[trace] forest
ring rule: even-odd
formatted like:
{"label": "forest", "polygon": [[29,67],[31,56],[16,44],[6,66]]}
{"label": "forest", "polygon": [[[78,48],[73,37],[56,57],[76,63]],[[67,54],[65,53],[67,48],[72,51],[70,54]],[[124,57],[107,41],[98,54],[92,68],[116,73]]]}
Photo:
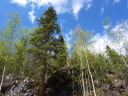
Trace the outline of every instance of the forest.
{"label": "forest", "polygon": [[128,96],[128,39],[123,36],[123,31],[119,31],[113,32],[111,29],[115,26],[112,26],[108,18],[103,19],[101,22],[104,26],[107,26],[104,32],[106,32],[107,36],[112,39],[112,41],[117,43],[117,48],[120,41],[124,39],[122,43],[125,54],[122,54],[122,51],[118,52],[113,49],[108,45],[105,49],[105,53],[96,53],[95,50],[90,50],[93,46],[92,47],[93,42],[94,34],[93,32],[88,30],[81,27],[81,25],[76,25],[76,29],[75,27],[72,34],[72,45],[70,50],[68,49],[64,38],[61,32],[61,28],[57,21],[58,19],[57,14],[53,7],[49,7],[36,21],[39,26],[31,28],[24,27],[20,28],[21,19],[18,13],[12,11],[8,12],[4,28],[0,28],[0,96]]}

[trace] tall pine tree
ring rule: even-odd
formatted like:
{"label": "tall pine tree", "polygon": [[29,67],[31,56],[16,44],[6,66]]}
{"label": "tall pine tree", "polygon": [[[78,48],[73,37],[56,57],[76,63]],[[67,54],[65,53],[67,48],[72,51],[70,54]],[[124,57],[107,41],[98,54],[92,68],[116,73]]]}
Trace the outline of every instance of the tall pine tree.
{"label": "tall pine tree", "polygon": [[38,28],[36,28],[34,33],[32,34],[31,43],[33,45],[32,52],[34,56],[35,59],[36,57],[36,63],[40,66],[38,66],[40,70],[40,75],[42,86],[40,90],[40,95],[38,96],[44,96],[44,88],[43,88],[45,80],[46,75],[48,71],[48,66],[50,62],[51,58],[52,60],[51,55],[52,51],[54,51],[54,45],[55,45],[54,43],[55,39],[54,35],[60,33],[60,28],[58,24],[57,23],[57,16],[56,11],[52,8],[54,7],[49,7],[46,11],[40,18],[38,21],[37,19],[38,23]]}
{"label": "tall pine tree", "polygon": [[54,60],[55,58],[55,66],[58,67],[58,68],[63,66],[66,65],[67,61],[67,52],[64,40],[62,35],[59,35],[58,39],[56,41],[55,54],[54,58],[55,56]]}

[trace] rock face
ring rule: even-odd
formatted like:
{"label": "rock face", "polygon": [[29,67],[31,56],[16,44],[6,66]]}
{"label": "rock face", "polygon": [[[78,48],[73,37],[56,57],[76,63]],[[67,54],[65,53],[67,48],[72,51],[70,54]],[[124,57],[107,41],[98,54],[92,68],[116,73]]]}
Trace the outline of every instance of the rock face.
{"label": "rock face", "polygon": [[3,92],[5,95],[10,96],[38,96],[37,90],[39,89],[35,87],[35,83],[36,84],[34,80],[33,79],[29,79],[27,76],[23,81],[19,80],[17,80],[13,81],[11,85],[6,86],[6,87]]}
{"label": "rock face", "polygon": [[104,94],[106,95],[104,96],[128,96],[128,88],[127,81],[120,78],[115,75],[111,74],[106,74],[109,75],[108,78],[111,78],[110,83],[106,83],[101,85],[98,89],[97,93],[101,95],[97,95],[99,96],[102,96],[101,93]]}
{"label": "rock face", "polygon": [[[52,74],[48,76],[46,81],[44,85],[45,96],[82,96],[80,90],[80,89],[77,84],[77,82],[74,82],[74,87],[72,86],[73,82],[72,81],[72,77],[70,73],[70,71],[66,71],[65,69],[63,70],[59,70]],[[3,86],[2,88],[2,92],[5,94],[0,94],[0,96],[33,96],[40,96],[39,93],[40,86],[39,82],[35,81],[36,80],[31,79],[28,77],[26,77],[26,78],[22,80],[16,79],[9,85],[7,86]],[[99,80],[96,80],[94,81],[96,89],[97,96],[128,96],[128,88],[127,79],[122,79],[112,74],[107,74],[109,79],[110,77],[111,79],[109,83],[104,83]]]}
{"label": "rock face", "polygon": [[[72,96],[72,79],[70,75],[69,71],[57,70],[59,71],[57,71],[51,75],[47,77],[47,79],[45,83],[44,90],[45,88],[45,96]],[[39,82],[35,81],[36,80],[31,79],[28,77],[25,78],[25,79],[21,81],[22,80],[15,80],[9,85],[4,88],[3,86],[3,93],[8,96],[39,96],[39,88],[40,90]]]}
{"label": "rock face", "polygon": [[110,89],[114,95],[118,94],[117,95],[123,94],[123,93],[128,91],[127,86],[125,80],[120,80],[122,79],[115,78],[115,79],[111,81],[111,84]]}

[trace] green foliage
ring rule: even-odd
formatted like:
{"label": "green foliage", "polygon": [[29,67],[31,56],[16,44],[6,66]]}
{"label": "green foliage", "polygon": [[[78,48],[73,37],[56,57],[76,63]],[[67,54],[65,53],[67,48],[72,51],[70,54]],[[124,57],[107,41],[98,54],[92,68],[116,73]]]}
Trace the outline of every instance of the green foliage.
{"label": "green foliage", "polygon": [[[59,34],[61,33],[60,27],[57,23],[57,16],[56,11],[52,8],[54,7],[49,7],[43,14],[37,22],[38,22],[38,27],[29,29],[25,27],[19,29],[18,27],[20,23],[21,20],[18,14],[19,13],[13,13],[12,11],[8,13],[6,23],[5,29],[1,30],[0,33],[0,79],[2,74],[4,67],[6,67],[5,76],[9,75],[7,74],[11,74],[13,75],[12,79],[15,76],[28,76],[33,78],[34,79],[38,79],[43,84],[46,79],[47,78],[53,74],[58,72],[58,70],[60,70],[64,68],[66,69],[65,65],[67,65],[69,69],[68,71],[69,77],[72,78],[73,85],[69,85],[77,89],[73,89],[84,95],[83,92],[83,84],[86,90],[85,94],[92,94],[92,86],[91,77],[89,73],[89,68],[91,72],[94,80],[94,81],[98,80],[102,82],[101,86],[104,83],[110,83],[111,79],[112,78],[107,78],[107,76],[105,75],[113,74],[117,76],[128,78],[127,72],[128,56],[128,55],[122,55],[118,53],[113,49],[112,49],[108,46],[106,46],[106,53],[104,54],[99,53],[95,53],[90,50],[90,45],[92,48],[92,41],[93,37],[92,32],[87,30],[83,30],[81,26],[79,24],[73,32],[73,45],[72,49],[73,49],[71,53],[67,53],[67,50],[63,36]],[[112,27],[108,18],[107,18],[102,22],[104,23],[106,27],[105,32],[109,32],[106,34],[110,37],[117,39],[122,38],[121,36],[117,35],[118,32],[115,33],[111,32]],[[57,75],[57,80],[62,81],[60,77],[62,77]],[[103,90],[99,89],[98,89],[99,93]],[[56,35],[59,35],[58,38],[55,38]],[[127,91],[126,93],[123,94],[127,94]],[[69,56],[67,55],[70,54]]]}
{"label": "green foliage", "polygon": [[[20,18],[18,14],[18,13],[15,12],[14,14],[11,10],[7,15],[7,19],[5,23],[6,25],[5,24],[5,29],[1,31],[0,39],[1,51],[0,56],[1,54],[1,59],[3,62],[2,61],[0,65],[3,67],[5,66],[6,67],[8,73],[9,72],[10,72],[13,66],[12,63],[13,65],[13,60],[12,56],[14,51],[13,48],[14,48],[14,44],[16,37],[15,33],[16,33],[17,30],[20,23]],[[6,66],[4,65],[8,65]]]}
{"label": "green foliage", "polygon": [[58,40],[57,38],[56,43],[55,47],[56,45],[55,49],[55,53],[54,58],[55,62],[55,66],[59,68],[65,65],[66,65],[67,61],[67,52],[64,40],[62,35],[59,35]]}
{"label": "green foliage", "polygon": [[[39,69],[43,71],[39,71],[42,73],[37,73],[42,75],[40,75],[44,80],[44,76],[46,72],[46,69],[48,72],[48,65],[52,65],[51,64],[53,60],[52,59],[53,55],[52,57],[52,52],[54,52],[54,49],[56,44],[54,35],[60,33],[60,28],[58,24],[57,23],[57,16],[56,11],[52,8],[54,7],[49,7],[43,14],[38,21],[38,26],[35,30],[35,32],[30,35],[32,36],[30,41],[32,45],[31,51],[33,56],[34,64],[38,65]],[[43,66],[43,68],[41,67],[39,66]]]}
{"label": "green foliage", "polygon": [[122,56],[119,56],[117,52],[116,52],[108,46],[106,46],[106,51],[108,58],[110,62],[109,61],[110,65],[109,64],[110,68],[109,66],[110,72],[118,74],[121,74],[119,75],[123,74],[120,72],[123,71],[126,67],[123,63],[121,57]]}

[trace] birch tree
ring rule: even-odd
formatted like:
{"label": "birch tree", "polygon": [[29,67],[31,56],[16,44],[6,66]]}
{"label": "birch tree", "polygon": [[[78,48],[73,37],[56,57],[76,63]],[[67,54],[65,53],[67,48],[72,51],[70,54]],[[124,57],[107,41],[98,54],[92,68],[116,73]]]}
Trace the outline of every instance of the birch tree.
{"label": "birch tree", "polygon": [[0,90],[1,92],[1,87],[2,87],[5,75],[5,72],[7,68],[6,69],[8,62],[8,61],[10,57],[11,53],[13,50],[12,46],[13,46],[15,39],[15,32],[16,32],[20,22],[20,18],[18,14],[19,13],[13,13],[11,10],[7,15],[7,19],[5,23],[6,24],[5,28],[2,33],[1,36],[1,42],[0,43],[5,47],[2,49],[1,50],[2,53],[4,49],[5,54],[4,52],[5,56],[4,54],[4,66],[3,70],[2,77],[0,85]]}
{"label": "birch tree", "polygon": [[[116,26],[112,26],[109,20],[109,18],[105,18],[102,22],[103,25],[104,23],[105,28],[104,32],[105,30],[105,34],[107,34],[111,41],[112,39],[112,42],[115,42],[117,48],[119,45],[122,46],[118,51],[120,55],[120,57],[126,66],[127,68],[128,66],[127,62],[126,64],[126,59],[125,61],[123,54],[122,56],[122,51],[125,51],[126,56],[128,53],[127,49],[128,51],[128,44],[127,40],[128,42],[128,37],[126,36],[128,32],[127,22],[122,21],[118,24]],[[123,49],[125,50],[122,50]]]}
{"label": "birch tree", "polygon": [[[86,30],[87,31],[82,30],[81,26],[79,24],[76,29],[75,29],[73,33],[74,33],[74,38],[75,36],[74,40],[75,44],[74,42],[74,53],[75,51],[78,56],[80,63],[79,62],[80,66],[80,74],[82,82],[82,84],[83,96],[88,96],[89,94],[86,89],[85,87],[86,86],[84,85],[89,86],[84,83],[86,82],[84,81],[88,81],[87,80],[86,76],[88,75],[90,77],[92,85],[94,96],[96,96],[95,88],[94,83],[93,77],[90,69],[90,65],[88,59],[87,53],[88,51],[88,47],[91,43],[91,41],[92,35],[90,31]],[[86,70],[87,67],[88,72],[84,71]]]}

